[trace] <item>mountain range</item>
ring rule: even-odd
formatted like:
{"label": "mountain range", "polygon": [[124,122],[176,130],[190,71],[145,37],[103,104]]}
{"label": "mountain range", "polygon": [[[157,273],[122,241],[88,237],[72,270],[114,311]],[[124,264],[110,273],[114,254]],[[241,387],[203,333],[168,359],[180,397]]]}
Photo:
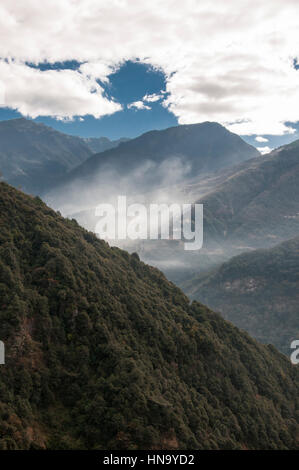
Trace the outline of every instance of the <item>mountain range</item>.
{"label": "mountain range", "polygon": [[203,204],[203,210],[204,220],[203,224],[204,236],[203,249],[190,255],[178,251],[177,246],[169,247],[163,258],[163,252],[156,257],[162,262],[166,263],[167,259],[177,259],[180,267],[171,267],[166,271],[168,276],[180,284],[193,277],[216,266],[234,256],[246,251],[262,248],[272,247],[282,242],[297,236],[299,232],[299,139],[292,143],[281,147],[268,154],[254,158],[210,176],[210,178],[205,177],[186,186],[185,191],[194,202]]}
{"label": "mountain range", "polygon": [[26,195],[4,183],[0,183],[0,320],[0,337],[6,348],[6,364],[1,366],[0,387],[0,449],[207,449],[298,449],[299,413],[298,404],[298,368],[273,347],[260,344],[199,302],[190,303],[189,299],[158,270],[142,263],[137,255],[114,248],[79,226],[75,220],[67,220],[44,204],[40,198]]}
{"label": "mountain range", "polygon": [[[207,275],[222,262],[245,251],[274,246],[297,235],[299,231],[299,196],[297,183],[299,176],[299,140],[279,148],[267,155],[254,157],[258,153],[238,137],[216,123],[208,123],[170,128],[163,131],[153,131],[131,140],[111,141],[105,138],[95,138],[83,139],[66,135],[45,126],[26,119],[19,119],[0,123],[0,160],[2,168],[12,183],[21,183],[25,191],[39,193],[53,187],[51,205],[59,209],[71,199],[74,208],[83,200],[88,209],[67,212],[92,231],[97,221],[94,215],[94,206],[98,198],[108,198],[117,191],[143,191],[148,198],[156,194],[153,188],[163,182],[160,195],[174,201],[198,202],[204,204],[204,246],[199,252],[184,252],[181,242],[161,241],[137,242],[126,247],[131,252],[138,251],[143,260],[157,266],[192,295],[199,288],[199,300],[201,295],[201,284],[198,279]],[[266,327],[251,327],[245,317],[240,320],[237,312],[235,317],[227,317],[262,341],[272,342],[285,352],[289,346],[293,321],[289,322],[288,332],[283,340],[284,347],[279,341],[279,331],[282,314],[278,312],[276,318],[277,339]],[[285,307],[281,310],[295,316],[296,294],[284,292]],[[109,146],[114,148],[92,156],[92,151]],[[212,302],[211,307],[221,310],[226,315],[226,307]],[[264,277],[269,287],[273,279],[265,271]],[[177,165],[176,158],[180,158],[183,165]],[[174,177],[175,184],[171,184],[170,177]],[[206,302],[210,305],[211,300],[208,296]],[[175,165],[163,165],[170,161]],[[259,305],[265,305],[260,298]]]}
{"label": "mountain range", "polygon": [[[165,177],[163,170],[174,172],[172,162],[176,171],[181,173],[183,179],[194,177],[221,169],[226,168],[259,155],[258,150],[245,142],[238,136],[230,132],[218,123],[212,122],[206,122],[201,124],[187,125],[182,125],[158,131],[151,131],[121,144],[117,147],[92,156],[69,173],[62,181],[61,185],[72,184],[81,180],[88,181],[105,181],[107,173],[113,171],[117,177],[137,173],[134,183],[137,188],[144,189],[144,185],[149,189],[152,185],[166,184]],[[170,174],[167,179],[168,184],[174,183],[170,179],[178,176]],[[140,171],[142,171],[142,179],[140,182]],[[170,162],[169,167],[166,162]]]}

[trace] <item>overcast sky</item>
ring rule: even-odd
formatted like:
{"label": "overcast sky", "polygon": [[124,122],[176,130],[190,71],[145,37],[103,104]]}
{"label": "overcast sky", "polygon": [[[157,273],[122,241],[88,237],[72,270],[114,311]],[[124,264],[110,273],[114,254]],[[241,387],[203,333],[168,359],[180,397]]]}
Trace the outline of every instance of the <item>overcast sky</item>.
{"label": "overcast sky", "polygon": [[[104,0],[32,0],[20,1],[0,0],[0,94],[2,105],[1,119],[18,115],[47,120],[54,119],[57,124],[78,133],[97,135],[106,133],[113,137],[126,134],[136,135],[150,128],[161,128],[178,123],[182,124],[216,120],[240,135],[250,136],[258,147],[269,148],[282,137],[291,140],[297,137],[296,130],[299,119],[299,39],[299,0],[162,0]],[[137,60],[144,64],[143,69],[131,67],[129,73],[125,69]]]}

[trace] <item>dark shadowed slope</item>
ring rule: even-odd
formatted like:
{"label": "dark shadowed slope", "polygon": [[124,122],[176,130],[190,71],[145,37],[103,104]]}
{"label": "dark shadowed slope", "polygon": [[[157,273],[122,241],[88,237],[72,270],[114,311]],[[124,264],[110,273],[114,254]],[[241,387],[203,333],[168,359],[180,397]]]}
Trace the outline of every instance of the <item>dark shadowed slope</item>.
{"label": "dark shadowed slope", "polygon": [[50,188],[63,175],[68,171],[80,164],[93,154],[82,138],[67,135],[57,131],[43,124],[21,118],[0,122],[0,170],[4,179],[14,186],[20,187],[25,191],[31,193],[40,193]]}
{"label": "dark shadowed slope", "polygon": [[283,352],[289,356],[291,352],[290,345],[292,341],[299,338],[299,236],[270,249],[251,252],[240,255],[223,264],[210,274],[204,274],[183,284],[184,289],[192,298],[199,299],[214,309],[222,312],[223,316],[239,327],[244,329],[259,340],[265,343],[272,343]]}
{"label": "dark shadowed slope", "polygon": [[263,346],[199,303],[190,304],[187,298],[157,270],[140,262],[138,256],[114,249],[77,225],[75,221],[66,220],[47,207],[37,198],[31,198],[3,183],[0,187],[0,337],[6,346],[6,365],[1,367],[0,386],[0,448],[66,448],[131,449],[274,448],[296,448],[298,444],[298,369],[272,347]]}

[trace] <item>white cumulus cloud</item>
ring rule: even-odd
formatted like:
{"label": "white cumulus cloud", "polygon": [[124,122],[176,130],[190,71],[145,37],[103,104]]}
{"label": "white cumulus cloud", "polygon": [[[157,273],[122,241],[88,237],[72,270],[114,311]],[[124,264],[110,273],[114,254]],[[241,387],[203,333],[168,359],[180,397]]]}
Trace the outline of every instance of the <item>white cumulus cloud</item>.
{"label": "white cumulus cloud", "polygon": [[120,110],[121,106],[117,103],[108,99],[103,96],[103,89],[94,79],[74,70],[51,70],[41,71],[38,69],[26,66],[25,64],[0,60],[0,82],[2,82],[4,89],[4,98],[2,104],[17,110],[25,116],[29,116],[33,118],[50,115],[60,119],[71,119],[75,116],[82,116],[87,114],[91,114],[98,118],[104,115],[108,115]]}
{"label": "white cumulus cloud", "polygon": [[[299,58],[298,32],[299,28],[299,0],[226,0],[186,0],[182,3],[175,0],[79,0],[30,0],[23,2],[0,1],[0,58],[15,61],[1,64],[1,83],[5,85],[7,105],[29,115],[49,113],[55,116],[68,117],[78,114],[91,114],[97,117],[119,110],[120,105],[106,98],[96,79],[109,84],[109,74],[127,60],[141,60],[164,72],[167,80],[167,97],[162,103],[184,124],[208,120],[220,122],[239,134],[265,135],[291,133],[295,130],[285,122],[299,122],[299,71],[294,68],[294,60]],[[61,61],[76,60],[82,64],[78,71],[31,71],[26,62]]]}
{"label": "white cumulus cloud", "polygon": [[268,153],[272,151],[273,149],[268,146],[263,146],[265,147],[257,147],[257,150],[259,150],[259,152],[263,155]]}
{"label": "white cumulus cloud", "polygon": [[148,105],[144,104],[144,102],[140,100],[141,101],[136,101],[129,104],[128,105],[127,107],[130,109],[135,108],[137,110],[148,110],[152,109]]}
{"label": "white cumulus cloud", "polygon": [[142,99],[142,101],[149,102],[156,102],[163,98],[163,96],[162,94],[158,94],[152,93],[154,94],[146,94]]}

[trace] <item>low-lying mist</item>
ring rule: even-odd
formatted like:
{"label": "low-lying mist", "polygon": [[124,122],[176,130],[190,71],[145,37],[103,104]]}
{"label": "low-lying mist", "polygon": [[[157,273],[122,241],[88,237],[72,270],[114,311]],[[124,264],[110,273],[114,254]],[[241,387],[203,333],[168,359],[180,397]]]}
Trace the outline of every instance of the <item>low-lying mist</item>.
{"label": "low-lying mist", "polygon": [[[196,178],[196,186],[190,177],[190,164],[185,162],[182,158],[176,156],[159,162],[148,159],[134,168],[129,169],[126,173],[120,171],[115,167],[107,165],[91,179],[78,178],[73,182],[52,191],[44,198],[47,204],[67,217],[76,219],[80,225],[91,231],[95,232],[97,223],[99,219],[95,214],[97,206],[101,204],[111,204],[116,208],[118,196],[126,196],[128,204],[165,204],[169,206],[173,204],[192,204],[202,194],[206,192],[215,185],[214,179],[207,175]],[[142,260],[154,265],[166,273],[171,273],[171,278],[173,273],[189,271],[192,265],[192,270],[198,271],[199,253],[195,252],[187,253],[184,249],[184,243],[180,240],[130,240],[109,240],[110,245],[119,247],[131,252],[137,252]],[[198,182],[202,181],[202,189]],[[207,184],[210,177],[211,183]]]}
{"label": "low-lying mist", "polygon": [[[193,178],[189,163],[182,158],[175,156],[159,162],[148,159],[133,167],[128,167],[126,172],[122,164],[122,171],[115,165],[105,165],[91,178],[79,177],[75,180],[48,193],[44,198],[47,204],[67,217],[76,219],[80,225],[95,233],[99,218],[96,214],[96,207],[102,204],[111,204],[117,209],[117,201],[119,196],[126,196],[128,205],[135,204],[165,204],[169,206],[173,204],[192,204],[210,193],[234,172],[231,168],[220,172],[202,174]],[[193,275],[210,269],[234,255],[253,248],[245,240],[219,239],[209,231],[204,234],[203,245],[201,250],[186,252],[183,240],[139,240],[121,239],[107,240],[111,246],[117,246],[130,252],[137,252],[142,260],[161,269],[170,279],[179,282]],[[208,219],[204,227],[209,227]],[[203,210],[205,216],[205,204]]]}

